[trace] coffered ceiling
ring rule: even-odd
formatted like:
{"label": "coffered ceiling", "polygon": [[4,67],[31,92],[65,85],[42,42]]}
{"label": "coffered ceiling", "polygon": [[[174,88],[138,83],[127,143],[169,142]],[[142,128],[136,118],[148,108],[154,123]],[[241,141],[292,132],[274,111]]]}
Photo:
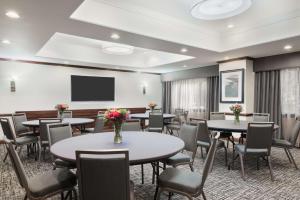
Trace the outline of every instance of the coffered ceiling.
{"label": "coffered ceiling", "polygon": [[[117,68],[161,73],[211,65],[220,60],[244,56],[259,57],[278,54],[300,50],[300,5],[299,0],[275,0],[253,0],[253,5],[242,14],[226,19],[211,21],[196,19],[191,16],[190,10],[194,0],[153,0],[149,1],[143,0],[41,0],[28,0],[24,1],[16,0],[0,0],[0,40],[9,40],[10,44],[0,44],[0,57],[41,61],[67,63],[81,65],[88,65],[96,67]],[[131,55],[108,55],[103,52],[103,44],[108,42],[116,44],[129,45],[134,49]],[[8,10],[13,10],[19,13],[20,19],[10,19],[5,14]],[[291,45],[293,49],[284,50],[284,45]],[[120,37],[116,39],[111,38],[111,34],[116,34]],[[182,52],[183,47],[187,52]]]}

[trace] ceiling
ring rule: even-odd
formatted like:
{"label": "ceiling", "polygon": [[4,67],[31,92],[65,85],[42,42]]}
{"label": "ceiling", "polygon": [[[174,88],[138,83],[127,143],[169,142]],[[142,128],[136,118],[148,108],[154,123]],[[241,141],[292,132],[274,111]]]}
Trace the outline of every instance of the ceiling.
{"label": "ceiling", "polygon": [[[212,65],[221,60],[245,56],[260,57],[296,51],[300,51],[300,5],[299,0],[276,0],[276,4],[271,0],[253,0],[253,6],[245,12],[237,16],[226,19],[213,21],[207,21],[193,18],[189,13],[193,0],[153,0],[149,1],[133,0],[44,0],[28,0],[24,1],[14,0],[0,0],[0,40],[7,39],[11,41],[10,45],[0,43],[0,57],[18,59],[41,61],[110,68],[126,69],[138,71],[161,73]],[[134,47],[134,53],[130,55],[105,55],[101,49],[103,44],[109,42],[129,45]],[[9,10],[16,10],[19,14],[21,19],[10,19],[4,15]],[[115,32],[121,37],[116,40],[109,36]],[[292,49],[287,51],[282,48],[287,44],[292,45]],[[181,52],[181,48],[186,48],[188,52]],[[235,26],[232,28],[228,28],[229,23]]]}

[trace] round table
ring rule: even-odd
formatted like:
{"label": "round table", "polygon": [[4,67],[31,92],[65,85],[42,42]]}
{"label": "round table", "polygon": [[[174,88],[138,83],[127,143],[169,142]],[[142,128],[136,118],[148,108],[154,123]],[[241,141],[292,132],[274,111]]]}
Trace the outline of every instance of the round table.
{"label": "round table", "polygon": [[[149,112],[145,113],[131,114],[130,113],[130,118],[135,119],[143,119],[141,120],[149,119]],[[176,117],[176,115],[172,114],[165,114],[164,112],[163,117],[163,119],[171,119]]]}
{"label": "round table", "polygon": [[161,160],[172,156],[181,151],[184,147],[184,142],[180,139],[176,137],[164,134],[151,132],[137,132],[133,131],[128,132],[124,131],[122,134],[123,142],[120,144],[114,144],[114,132],[99,133],[95,134],[90,134],[74,137],[60,141],[51,146],[50,150],[53,155],[63,160],[74,162],[76,161],[75,150],[99,150],[122,149],[129,149],[129,161],[131,165],[135,165],[140,164],[157,162]]}
{"label": "round table", "polygon": [[[217,131],[232,132],[237,132],[246,133],[248,128],[248,123],[252,122],[250,121],[241,121],[238,123],[237,123],[233,120],[209,120],[207,121],[208,129],[211,130]],[[279,126],[275,124],[274,127],[275,130],[279,128]]]}
{"label": "round table", "polygon": [[[64,123],[68,123],[72,126],[81,126],[81,129],[84,129],[86,124],[93,123],[94,121],[94,119],[86,118],[65,118],[61,121]],[[32,128],[34,133],[37,131],[35,131],[39,126],[39,120],[29,120],[31,121],[26,121],[22,123],[24,126]]]}

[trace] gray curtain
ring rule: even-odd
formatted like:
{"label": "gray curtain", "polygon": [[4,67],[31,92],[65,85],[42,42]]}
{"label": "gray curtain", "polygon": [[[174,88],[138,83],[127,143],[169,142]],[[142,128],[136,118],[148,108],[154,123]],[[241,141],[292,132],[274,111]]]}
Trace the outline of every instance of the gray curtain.
{"label": "gray curtain", "polygon": [[210,116],[210,112],[218,112],[219,110],[219,78],[218,76],[214,76],[212,77],[208,77],[207,80],[207,113],[208,119]]}
{"label": "gray curtain", "polygon": [[[254,111],[257,113],[270,113],[270,121],[272,121],[280,126],[281,126],[281,97],[280,90],[281,92],[280,83],[280,71],[278,70],[273,70],[275,71],[256,72],[255,75],[255,80],[254,107]],[[276,138],[281,138],[280,133],[280,129],[276,135]]]}
{"label": "gray curtain", "polygon": [[171,81],[167,81],[162,83],[163,84],[162,91],[162,107],[163,113],[171,113]]}

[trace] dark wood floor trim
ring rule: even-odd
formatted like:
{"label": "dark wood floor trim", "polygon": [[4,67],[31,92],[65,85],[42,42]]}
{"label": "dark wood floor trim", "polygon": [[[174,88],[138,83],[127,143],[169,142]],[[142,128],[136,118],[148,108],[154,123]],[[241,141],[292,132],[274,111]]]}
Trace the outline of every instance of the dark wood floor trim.
{"label": "dark wood floor trim", "polygon": [[254,60],[254,58],[246,56],[247,57],[242,57],[230,59],[219,61],[217,61],[218,64],[222,63],[233,62],[231,61],[245,60]]}
{"label": "dark wood floor trim", "polygon": [[109,68],[99,67],[90,66],[80,65],[67,64],[55,63],[39,61],[26,60],[22,60],[16,59],[18,60],[7,58],[0,58],[0,61],[5,61],[18,62],[22,63],[37,64],[43,65],[56,66],[68,67],[75,68],[87,69],[98,70],[115,71],[120,72],[124,72],[139,73],[148,74],[161,75],[160,73],[142,72],[140,72],[132,70],[113,69]]}

